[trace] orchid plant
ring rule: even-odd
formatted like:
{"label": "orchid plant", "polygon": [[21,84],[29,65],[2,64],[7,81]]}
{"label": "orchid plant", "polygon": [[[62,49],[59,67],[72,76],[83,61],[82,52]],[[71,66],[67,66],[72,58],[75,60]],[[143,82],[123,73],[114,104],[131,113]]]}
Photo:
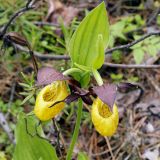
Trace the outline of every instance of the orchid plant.
{"label": "orchid plant", "polygon": [[[101,135],[106,136],[112,136],[115,132],[117,128],[118,122],[118,109],[114,101],[116,93],[116,86],[108,84],[103,84],[103,81],[97,69],[101,68],[104,62],[105,56],[105,49],[107,46],[109,39],[109,26],[108,19],[105,7],[105,3],[103,2],[97,7],[89,13],[81,23],[73,35],[70,41],[68,48],[72,63],[72,67],[61,74],[51,68],[43,68],[38,71],[37,80],[37,85],[47,85],[41,90],[36,99],[36,104],[34,110],[35,115],[42,121],[45,121],[54,118],[64,107],[66,103],[70,103],[75,100],[79,99],[79,109],[77,119],[81,117],[82,109],[82,101],[90,106],[92,103],[92,109],[91,113],[92,121],[96,129]],[[89,80],[85,80],[86,76],[90,77],[93,75],[97,82],[98,86],[90,88],[90,91],[80,87],[89,86]],[[66,156],[71,159],[70,153]],[[70,88],[68,93],[67,86]],[[79,129],[80,123],[77,124]]]}
{"label": "orchid plant", "polygon": [[[78,100],[77,118],[74,131],[71,142],[70,146],[67,152],[66,160],[72,160],[72,155],[73,149],[77,139],[81,121],[82,114],[83,104],[84,103],[91,106],[91,118],[97,132],[103,136],[112,136],[116,132],[119,120],[118,109],[117,105],[115,103],[116,94],[118,89],[127,89],[127,86],[124,84],[118,86],[114,84],[104,84],[102,78],[98,71],[102,66],[104,62],[105,58],[105,50],[107,46],[109,39],[109,24],[105,4],[104,2],[103,2],[94,9],[84,18],[71,38],[67,48],[69,54],[72,62],[71,68],[61,73],[50,67],[43,67],[38,69],[36,86],[42,87],[36,98],[36,101],[34,109],[34,113],[40,121],[47,121],[52,119],[60,113],[63,109],[65,105]],[[98,84],[95,85],[91,84],[90,80],[93,76]],[[18,143],[15,153],[15,160],[19,160],[16,155],[18,151]],[[41,158],[46,159],[42,154]],[[18,132],[19,136],[21,134]],[[39,142],[35,142],[36,144]],[[49,158],[46,160],[50,160]]]}

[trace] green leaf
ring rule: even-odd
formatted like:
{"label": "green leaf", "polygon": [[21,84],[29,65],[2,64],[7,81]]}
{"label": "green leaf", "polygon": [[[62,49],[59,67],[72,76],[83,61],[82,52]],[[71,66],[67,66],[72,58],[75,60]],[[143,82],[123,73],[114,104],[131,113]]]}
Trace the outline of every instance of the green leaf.
{"label": "green leaf", "polygon": [[151,44],[146,48],[148,52],[151,56],[157,56],[155,55],[159,52],[158,51],[154,45]]}
{"label": "green leaf", "polygon": [[[140,42],[132,46],[131,49],[137,49],[137,50],[143,46],[141,45],[145,42],[141,41],[143,42]],[[134,39],[137,40],[142,37],[138,35],[134,35]]]}
{"label": "green leaf", "polygon": [[136,64],[140,64],[142,61],[144,57],[144,52],[140,47],[139,49],[135,49],[133,53],[133,54]]}
{"label": "green leaf", "polygon": [[22,101],[21,105],[25,104],[25,103],[31,99],[34,95],[34,91],[33,93],[31,93]]}
{"label": "green leaf", "polygon": [[19,85],[21,85],[23,87],[29,88],[30,86],[28,84],[24,83],[19,83]]}
{"label": "green leaf", "polygon": [[120,82],[123,78],[123,74],[115,74],[113,73],[109,76],[111,76],[112,80],[116,82]]}
{"label": "green leaf", "polygon": [[81,160],[89,160],[88,156],[85,154],[87,153],[81,152],[78,153],[78,158],[76,159]]}
{"label": "green leaf", "polygon": [[154,45],[156,44],[154,43],[159,43],[160,42],[160,38],[158,37],[154,37],[150,39],[150,43]]}
{"label": "green leaf", "polygon": [[97,57],[94,62],[93,67],[93,68],[98,69],[102,66],[105,60],[104,46],[103,41],[103,36],[102,35],[98,35],[98,38],[96,46],[96,52],[97,54],[98,52]]}
{"label": "green leaf", "polygon": [[[94,64],[97,59],[98,56],[99,58],[99,55],[97,47],[97,43],[99,43],[99,35],[101,35],[103,39],[102,42],[103,40],[104,49],[106,48],[108,43],[109,37],[109,25],[104,1],[102,3],[90,12],[83,20],[80,24],[70,40],[69,47],[68,47],[72,62],[81,65],[86,66],[90,68],[94,67]],[[95,66],[98,67],[96,66],[101,67],[100,65]],[[97,69],[99,68],[95,68],[93,69]],[[101,64],[103,63],[102,61]]]}
{"label": "green leaf", "polygon": [[116,63],[120,63],[122,59],[122,51],[116,50],[118,51],[114,51],[112,54],[112,61],[113,59]]}
{"label": "green leaf", "polygon": [[82,87],[87,87],[90,81],[90,73],[88,72],[84,72],[81,77],[80,82]]}
{"label": "green leaf", "polygon": [[[34,136],[29,135],[31,134],[35,134],[35,126],[37,122],[33,116],[28,116],[27,118],[24,113],[20,113],[18,119],[18,123],[16,127],[16,146],[15,151],[13,156],[13,160],[41,160],[58,160],[55,150],[47,141],[47,140],[41,138],[36,135]],[[27,125],[25,119],[25,117],[27,120]]]}
{"label": "green leaf", "polygon": [[110,34],[109,45],[111,47],[113,47],[114,43],[116,38],[120,38],[124,40],[126,40],[126,37],[124,33],[123,34],[126,24],[125,20],[120,20],[122,21],[119,21],[114,24],[110,26],[111,36]]}

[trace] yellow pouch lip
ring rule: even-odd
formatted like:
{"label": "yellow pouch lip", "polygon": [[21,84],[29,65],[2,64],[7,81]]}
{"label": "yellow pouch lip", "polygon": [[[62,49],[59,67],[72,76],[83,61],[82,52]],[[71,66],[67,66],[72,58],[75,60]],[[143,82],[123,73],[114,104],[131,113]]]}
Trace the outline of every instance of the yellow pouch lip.
{"label": "yellow pouch lip", "polygon": [[[54,100],[46,101],[44,99],[44,95],[47,90],[50,90],[53,85],[61,85],[61,87],[62,87],[66,87],[64,83],[66,82],[60,81],[56,81],[52,83],[51,84],[46,86],[42,89],[37,97],[42,97],[41,101],[45,104],[43,105],[49,105],[49,106],[53,104],[55,101],[59,101],[64,100],[60,97],[62,97],[64,92],[63,91],[67,88],[64,89],[62,88],[62,92],[61,89],[55,90],[59,93],[55,94]],[[50,91],[53,92],[53,90]]]}
{"label": "yellow pouch lip", "polygon": [[117,104],[114,104],[112,113],[111,114],[108,118],[107,116],[106,118],[101,115],[100,116],[99,109],[99,105],[102,105],[103,102],[98,98],[94,100],[92,107],[91,113],[92,121],[96,129],[101,135],[106,136],[112,136],[115,132],[117,128],[119,119],[118,113],[118,109],[116,105]]}
{"label": "yellow pouch lip", "polygon": [[[53,83],[44,87],[39,93],[37,96],[35,105],[34,112],[38,118],[42,121],[46,121],[53,118],[64,108],[65,104],[64,102],[61,102],[50,108],[49,107],[56,102],[61,100],[65,99],[68,95],[67,87],[64,81],[57,81]],[[57,85],[58,88],[56,90],[56,95],[53,100],[49,101],[44,101],[44,97],[43,97],[46,91],[51,89],[50,88],[54,85]],[[52,93],[52,90],[51,91]]]}

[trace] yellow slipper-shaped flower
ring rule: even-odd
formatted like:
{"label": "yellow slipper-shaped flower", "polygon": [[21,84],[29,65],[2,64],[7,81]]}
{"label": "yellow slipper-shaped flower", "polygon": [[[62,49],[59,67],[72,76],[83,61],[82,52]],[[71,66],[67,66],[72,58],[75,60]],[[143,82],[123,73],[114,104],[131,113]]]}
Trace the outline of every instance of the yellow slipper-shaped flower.
{"label": "yellow slipper-shaped flower", "polygon": [[51,84],[43,88],[37,96],[34,111],[35,115],[42,121],[46,121],[55,117],[64,107],[65,103],[63,102],[61,102],[57,104],[50,108],[55,102],[63,100],[68,96],[67,87],[64,81],[56,81]]}
{"label": "yellow slipper-shaped flower", "polygon": [[113,112],[111,112],[109,107],[105,104],[98,98],[96,98],[93,103],[91,113],[92,121],[95,127],[95,128],[101,135],[106,136],[112,136],[116,131],[118,125],[119,117],[118,113],[118,109],[115,103],[113,107]]}

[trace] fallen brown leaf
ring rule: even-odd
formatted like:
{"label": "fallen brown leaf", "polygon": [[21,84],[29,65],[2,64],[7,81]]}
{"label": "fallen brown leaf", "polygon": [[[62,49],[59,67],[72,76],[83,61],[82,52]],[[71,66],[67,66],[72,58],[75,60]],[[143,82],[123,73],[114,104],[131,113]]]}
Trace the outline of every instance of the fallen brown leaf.
{"label": "fallen brown leaf", "polygon": [[49,5],[48,13],[46,18],[46,22],[47,21],[54,23],[58,23],[59,21],[60,16],[62,18],[65,25],[69,25],[70,23],[73,19],[75,17],[78,15],[79,9],[76,8],[71,6],[66,6],[63,4],[58,0],[48,0],[48,7]]}

